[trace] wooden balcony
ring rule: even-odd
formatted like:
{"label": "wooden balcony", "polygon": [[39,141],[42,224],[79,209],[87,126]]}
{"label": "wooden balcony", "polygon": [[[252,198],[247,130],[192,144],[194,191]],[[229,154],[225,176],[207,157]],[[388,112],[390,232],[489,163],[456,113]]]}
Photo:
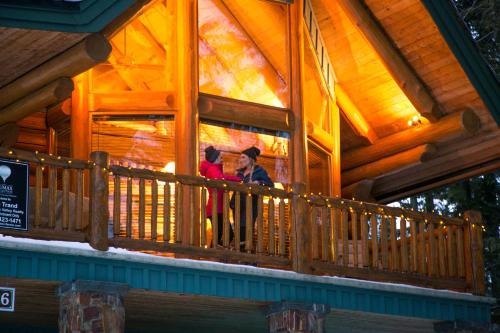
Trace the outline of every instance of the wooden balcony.
{"label": "wooden balcony", "polygon": [[[18,237],[87,242],[97,250],[105,251],[111,246],[172,257],[219,261],[225,263],[236,263],[287,270],[316,275],[335,275],[367,280],[402,283],[428,287],[484,294],[484,268],[482,250],[482,224],[480,214],[472,211],[463,213],[463,218],[452,218],[375,204],[322,196],[313,196],[296,190],[301,186],[295,185],[287,190],[138,169],[109,165],[107,153],[93,152],[89,161],[82,161],[17,150],[0,149],[0,157],[29,162],[31,175],[29,231],[25,232],[2,229],[1,233]],[[212,234],[217,234],[217,223],[212,224],[207,220],[205,208],[209,191],[223,190],[223,234],[222,245],[212,241]],[[252,220],[252,198],[256,198],[258,212],[254,223],[246,223],[246,241],[240,249],[240,234],[236,232],[233,241],[229,235],[229,229],[240,230],[240,199],[243,195],[246,205],[246,220]],[[234,216],[230,207],[230,197],[235,195]],[[212,207],[217,208],[216,195]]]}

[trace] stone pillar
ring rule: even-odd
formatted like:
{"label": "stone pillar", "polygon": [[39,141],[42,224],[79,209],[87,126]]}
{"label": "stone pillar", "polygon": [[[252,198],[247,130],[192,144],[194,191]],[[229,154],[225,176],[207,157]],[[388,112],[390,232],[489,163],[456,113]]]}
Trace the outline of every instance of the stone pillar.
{"label": "stone pillar", "polygon": [[102,333],[100,332],[120,333],[124,332],[125,316],[125,311],[123,303],[123,297],[128,290],[128,286],[124,284],[106,282],[90,281],[83,281],[79,280],[63,284],[59,289],[58,294],[60,298],[59,323],[59,333]]}
{"label": "stone pillar", "polygon": [[307,304],[287,302],[281,302],[270,306],[267,316],[269,331],[271,333],[321,333],[325,332],[324,323],[324,317],[330,310],[329,305],[319,304]]}

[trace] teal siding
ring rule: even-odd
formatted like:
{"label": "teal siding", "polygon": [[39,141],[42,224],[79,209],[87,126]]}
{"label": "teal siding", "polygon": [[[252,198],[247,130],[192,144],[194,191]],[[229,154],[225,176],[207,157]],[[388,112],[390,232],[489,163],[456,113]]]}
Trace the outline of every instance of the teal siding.
{"label": "teal siding", "polygon": [[256,301],[276,302],[282,300],[291,301],[325,303],[333,308],[441,320],[469,320],[481,322],[489,322],[490,305],[484,303],[441,298],[436,298],[392,292],[341,286],[331,284],[291,280],[177,267],[155,264],[144,264],[133,262],[69,255],[51,254],[5,249],[0,252],[0,276],[7,277],[44,280],[67,281],[79,279],[127,283],[133,288],[139,288],[149,290],[202,295],[246,299]]}

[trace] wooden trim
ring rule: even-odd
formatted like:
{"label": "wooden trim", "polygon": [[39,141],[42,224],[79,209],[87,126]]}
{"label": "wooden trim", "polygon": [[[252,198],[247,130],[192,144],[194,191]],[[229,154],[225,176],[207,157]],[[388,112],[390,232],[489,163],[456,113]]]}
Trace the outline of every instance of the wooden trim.
{"label": "wooden trim", "polygon": [[210,248],[202,248],[173,243],[163,243],[147,240],[143,240],[119,238],[109,240],[109,246],[124,248],[131,250],[146,250],[155,251],[163,253],[171,253],[187,255],[191,258],[206,259],[212,259],[226,263],[235,263],[265,266],[267,267],[290,268],[290,259],[277,256],[269,256],[240,252],[232,251],[224,249]]}
{"label": "wooden trim", "polygon": [[460,291],[466,291],[466,283],[463,279],[430,277],[417,274],[381,271],[367,268],[360,268],[348,267],[320,261],[313,261],[312,266],[314,273],[319,275],[323,274],[327,274],[365,280],[384,282],[400,283],[433,288],[440,289],[448,289]]}
{"label": "wooden trim", "polygon": [[431,122],[435,122],[443,115],[440,107],[428,89],[404,58],[379,23],[366,6],[361,0],[339,0],[338,2],[344,11],[356,27],[372,46],[398,85],[420,114]]}
{"label": "wooden trim", "polygon": [[321,146],[325,150],[327,154],[331,154],[334,149],[334,140],[332,135],[324,130],[318,126],[313,122],[309,120],[306,120],[307,126],[306,125],[307,133],[308,137],[317,144]]}
{"label": "wooden trim", "polygon": [[285,109],[253,103],[222,97],[200,93],[198,99],[198,107],[200,118],[211,120],[257,127],[273,130],[288,131],[292,130],[291,121],[291,114],[289,110]]}
{"label": "wooden trim", "polygon": [[381,138],[374,144],[370,146],[351,150],[343,153],[342,158],[342,169],[346,170],[381,159],[426,143],[433,143],[439,141],[464,135],[471,135],[477,133],[481,126],[480,119],[474,111],[467,109],[466,111],[454,113],[441,119],[438,123],[413,127],[401,132]]}
{"label": "wooden trim", "polygon": [[375,202],[375,198],[371,195],[372,187],[373,189],[374,179],[364,179],[349,185],[342,188],[342,197],[344,198],[363,201],[368,202]]}
{"label": "wooden trim", "polygon": [[365,138],[372,145],[378,138],[375,132],[363,115],[352,101],[340,84],[335,84],[335,94],[337,103],[340,107],[344,114],[347,121],[351,127],[358,135]]}
{"label": "wooden trim", "polygon": [[33,239],[50,240],[72,241],[77,242],[86,242],[87,240],[86,233],[79,231],[69,231],[65,230],[61,231],[55,231],[54,229],[35,227],[34,226],[29,228],[29,231],[16,231],[8,229],[1,229],[1,234],[16,237],[24,238],[28,237]]}

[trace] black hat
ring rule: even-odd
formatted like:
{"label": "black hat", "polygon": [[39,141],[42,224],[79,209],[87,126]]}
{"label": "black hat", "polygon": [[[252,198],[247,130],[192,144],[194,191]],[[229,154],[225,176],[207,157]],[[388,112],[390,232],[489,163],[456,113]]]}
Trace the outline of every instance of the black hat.
{"label": "black hat", "polygon": [[212,146],[210,146],[205,149],[205,157],[208,162],[213,163],[214,163],[220,154],[220,151],[216,149]]}
{"label": "black hat", "polygon": [[246,149],[242,151],[242,154],[244,154],[248,156],[250,158],[256,161],[257,157],[258,156],[260,155],[260,151],[257,147],[253,146],[251,147]]}

